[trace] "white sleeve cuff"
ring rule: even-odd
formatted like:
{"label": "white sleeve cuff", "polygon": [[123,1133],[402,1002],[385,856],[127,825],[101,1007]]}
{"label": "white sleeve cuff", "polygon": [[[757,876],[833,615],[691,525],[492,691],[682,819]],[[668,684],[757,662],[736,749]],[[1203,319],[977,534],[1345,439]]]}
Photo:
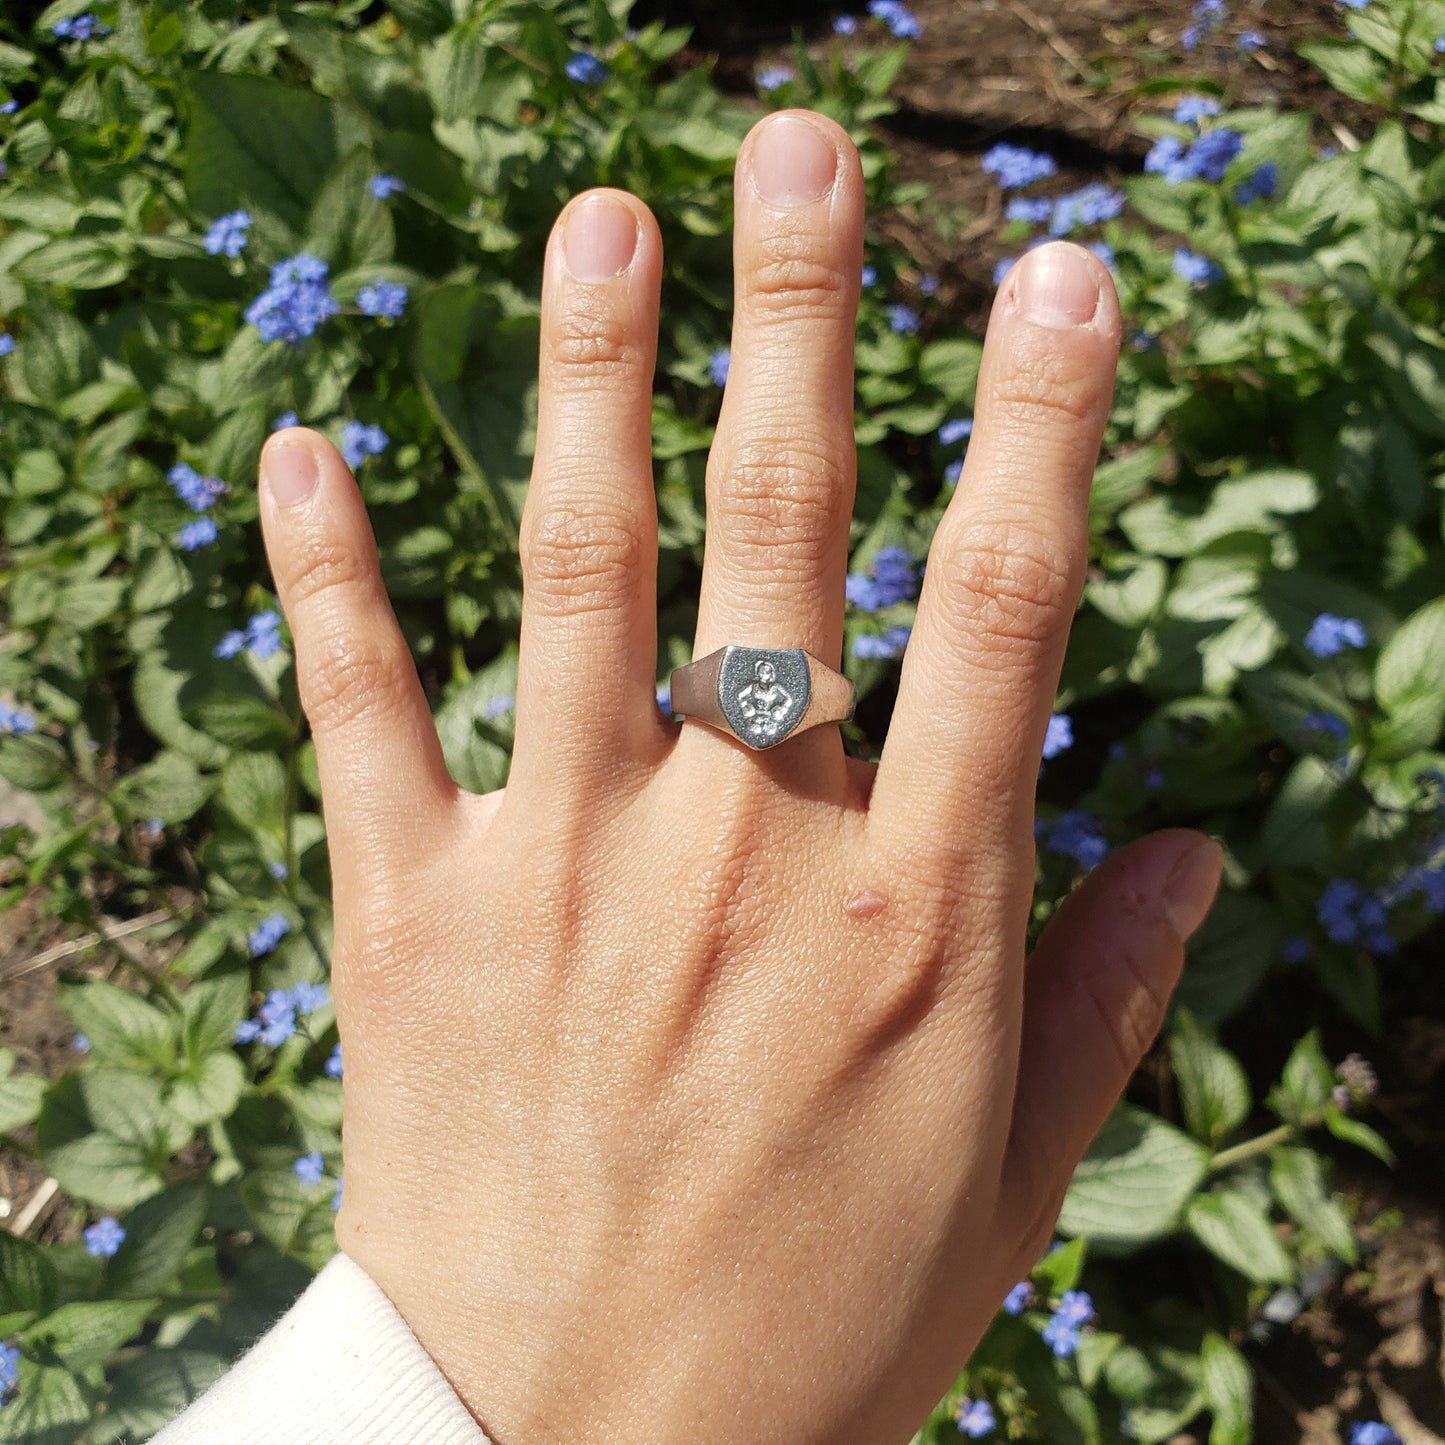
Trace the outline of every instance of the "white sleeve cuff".
{"label": "white sleeve cuff", "polygon": [[488,1440],[384,1293],[356,1263],[339,1253],[318,1275],[297,1303],[230,1371],[155,1438],[152,1445],[395,1445],[489,1445]]}

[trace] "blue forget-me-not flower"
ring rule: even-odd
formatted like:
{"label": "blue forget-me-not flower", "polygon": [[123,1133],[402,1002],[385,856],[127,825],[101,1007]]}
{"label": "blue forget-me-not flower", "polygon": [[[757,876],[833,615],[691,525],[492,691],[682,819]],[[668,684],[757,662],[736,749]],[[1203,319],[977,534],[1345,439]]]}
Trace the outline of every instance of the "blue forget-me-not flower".
{"label": "blue forget-me-not flower", "polygon": [[0,735],[22,735],[34,733],[37,722],[35,714],[29,710],[0,701]]}
{"label": "blue forget-me-not flower", "polygon": [[987,1401],[964,1398],[959,1404],[955,1416],[959,1431],[968,1438],[979,1439],[992,1433],[996,1426],[995,1414]]}
{"label": "blue forget-me-not flower", "polygon": [[182,526],[177,535],[176,541],[183,551],[192,552],[210,545],[216,541],[218,534],[217,524],[210,516],[199,518]]}
{"label": "blue forget-me-not flower", "polygon": [[87,1254],[99,1258],[111,1258],[117,1253],[125,1239],[127,1231],[113,1216],[104,1216],[82,1232]]}
{"label": "blue forget-me-not flower", "polygon": [[111,32],[109,27],[101,23],[94,14],[87,12],[73,17],[68,17],[56,22],[52,27],[52,33],[59,38],[85,41],[94,37],[109,35]]}
{"label": "blue forget-me-not flower", "polygon": [[1015,189],[1055,175],[1057,168],[1055,160],[1046,154],[1001,142],[985,153],[981,161],[982,170],[996,176],[997,183],[1001,189]]}
{"label": "blue forget-me-not flower", "polygon": [[354,469],[360,466],[368,456],[380,455],[389,444],[390,438],[380,426],[364,424],[351,419],[342,426],[339,449],[347,464]]}
{"label": "blue forget-me-not flower", "polygon": [[730,368],[730,350],[726,348],[719,348],[712,353],[709,359],[709,376],[715,386],[724,387],[728,379]]}
{"label": "blue forget-me-not flower", "polygon": [[8,332],[0,333],[0,356],[8,355],[14,352],[16,345],[15,338]]}
{"label": "blue forget-me-not flower", "polygon": [[284,914],[274,912],[265,918],[250,931],[247,938],[248,948],[252,957],[262,956],[274,950],[281,940],[290,930],[290,923]]}
{"label": "blue forget-me-not flower", "polygon": [[369,194],[374,198],[380,200],[385,200],[396,194],[403,192],[406,188],[404,183],[398,176],[382,173],[372,177],[368,183]]}
{"label": "blue forget-me-not flower", "polygon": [[227,489],[226,484],[218,478],[203,476],[187,463],[177,463],[168,470],[167,479],[175,492],[193,511],[206,512]]}
{"label": "blue forget-me-not flower", "polygon": [[783,64],[763,68],[756,76],[756,83],[759,89],[770,93],[794,79],[795,71],[790,67]]}
{"label": "blue forget-me-not flower", "polygon": [[1041,756],[1046,760],[1050,760],[1072,747],[1074,740],[1072,720],[1068,713],[1053,713],[1049,720]]}
{"label": "blue forget-me-not flower", "polygon": [[324,1157],[320,1151],[312,1151],[296,1159],[293,1165],[293,1173],[303,1184],[314,1186],[320,1183],[325,1173]]}
{"label": "blue forget-me-not flower", "polygon": [[280,650],[281,642],[279,634],[280,616],[273,610],[268,609],[249,618],[245,628],[228,631],[213,650],[213,655],[223,659],[237,656],[242,650],[248,650],[259,659],[267,659]]}
{"label": "blue forget-me-not flower", "polygon": [[597,56],[585,51],[578,51],[573,54],[564,67],[566,75],[572,80],[580,84],[599,84],[608,77],[608,68]]}
{"label": "blue forget-me-not flower", "polygon": [[922,25],[907,7],[898,0],[870,0],[867,8],[870,15],[886,24],[893,35],[898,38],[913,39],[921,37],[923,30]]}
{"label": "blue forget-me-not flower", "polygon": [[890,629],[881,636],[873,634],[860,634],[854,639],[853,654],[858,659],[893,659],[901,656],[905,650],[911,635],[911,627],[899,626]]}
{"label": "blue forget-me-not flower", "polygon": [[245,320],[256,328],[265,342],[283,341],[294,345],[313,334],[324,321],[338,312],[339,308],[328,284],[329,265],[308,252],[277,262],[271,269],[268,288],[255,298],[245,313]]}
{"label": "blue forget-me-not flower", "polygon": [[213,255],[223,254],[232,258],[238,257],[247,244],[247,233],[253,222],[252,217],[242,209],[221,216],[207,231],[203,244],[207,253]]}
{"label": "blue forget-me-not flower", "polygon": [[408,296],[408,288],[403,284],[379,280],[359,290],[357,297],[358,306],[364,315],[397,319],[403,315]]}
{"label": "blue forget-me-not flower", "polygon": [[1191,285],[1202,286],[1222,278],[1223,271],[1212,261],[1185,248],[1177,248],[1173,255],[1173,268],[1176,274]]}
{"label": "blue forget-me-not flower", "polygon": [[1325,658],[1333,656],[1348,648],[1361,649],[1368,645],[1368,635],[1361,620],[1354,618],[1344,618],[1324,611],[1314,619],[1303,640],[1303,646],[1317,658]]}

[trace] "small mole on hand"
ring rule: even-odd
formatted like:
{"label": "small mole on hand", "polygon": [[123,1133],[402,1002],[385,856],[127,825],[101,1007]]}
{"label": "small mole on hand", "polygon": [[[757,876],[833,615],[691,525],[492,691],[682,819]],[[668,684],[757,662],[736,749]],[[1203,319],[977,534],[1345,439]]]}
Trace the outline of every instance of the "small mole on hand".
{"label": "small mole on hand", "polygon": [[872,919],[882,912],[888,901],[885,896],[872,889],[865,889],[847,898],[843,905],[844,911],[851,917],[863,920]]}

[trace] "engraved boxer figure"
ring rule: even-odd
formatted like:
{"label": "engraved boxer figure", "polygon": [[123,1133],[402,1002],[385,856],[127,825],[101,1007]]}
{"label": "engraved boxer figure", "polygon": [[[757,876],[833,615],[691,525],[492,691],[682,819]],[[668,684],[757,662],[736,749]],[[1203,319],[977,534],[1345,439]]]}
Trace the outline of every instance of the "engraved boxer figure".
{"label": "engraved boxer figure", "polygon": [[739,692],[738,701],[750,732],[759,738],[772,738],[779,734],[794,700],[791,694],[776,681],[776,672],[772,662],[760,659],[755,666],[756,678]]}

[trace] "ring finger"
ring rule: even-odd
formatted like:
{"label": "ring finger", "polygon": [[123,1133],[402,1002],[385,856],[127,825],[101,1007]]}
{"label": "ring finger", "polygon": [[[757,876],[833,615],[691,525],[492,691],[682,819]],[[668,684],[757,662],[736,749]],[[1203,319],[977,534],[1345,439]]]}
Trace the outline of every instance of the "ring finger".
{"label": "ring finger", "polygon": [[[742,147],[736,172],[735,307],[730,372],[707,474],[707,538],[694,657],[701,657],[729,643],[770,648],[804,647],[832,667],[840,665],[847,548],[856,472],[853,415],[853,351],[862,258],[863,180],[857,152],[841,126],[809,112],[782,112],[756,125]],[[829,729],[806,735],[814,739],[838,736]],[[841,746],[830,744],[841,767]]]}

